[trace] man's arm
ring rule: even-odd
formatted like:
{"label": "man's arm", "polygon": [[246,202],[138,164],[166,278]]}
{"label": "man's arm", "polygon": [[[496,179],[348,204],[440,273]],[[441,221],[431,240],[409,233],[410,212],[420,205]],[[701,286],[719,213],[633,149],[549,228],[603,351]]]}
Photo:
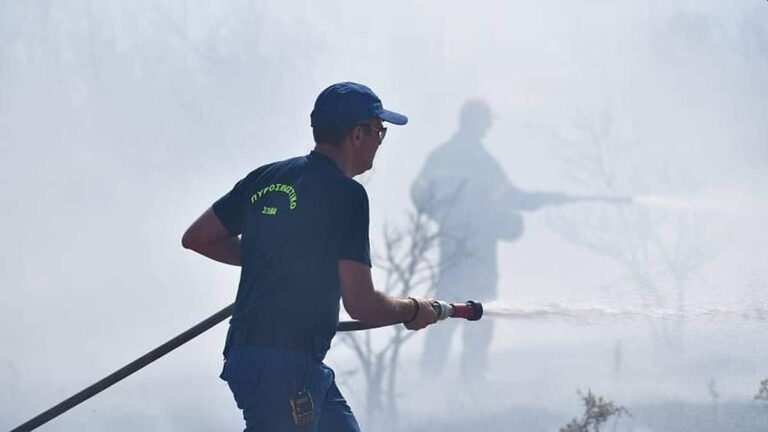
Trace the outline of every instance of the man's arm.
{"label": "man's arm", "polygon": [[238,236],[230,234],[228,230],[224,227],[214,212],[212,208],[208,208],[186,231],[182,238],[182,244],[184,248],[193,250],[213,260],[224,263],[237,266],[241,266],[240,244],[240,240]]}
{"label": "man's arm", "polygon": [[412,319],[416,313],[416,318],[404,325],[409,329],[417,330],[437,322],[437,315],[429,301],[424,299],[417,299],[418,305],[418,314],[414,302],[409,299],[395,298],[374,289],[370,268],[362,263],[350,260],[339,260],[338,266],[343,302],[345,308],[352,318],[376,325],[387,325],[405,322]]}
{"label": "man's arm", "polygon": [[556,206],[565,204],[572,200],[567,194],[556,192],[534,191],[527,191],[519,189],[512,185],[499,163],[494,159],[490,159],[486,167],[484,167],[485,181],[493,187],[491,198],[498,209],[509,212],[517,212],[536,211],[547,206]]}
{"label": "man's arm", "polygon": [[574,200],[566,194],[557,192],[532,192],[520,190],[510,186],[501,196],[499,200],[501,204],[499,207],[507,211],[536,211],[547,206],[556,206],[566,204]]}

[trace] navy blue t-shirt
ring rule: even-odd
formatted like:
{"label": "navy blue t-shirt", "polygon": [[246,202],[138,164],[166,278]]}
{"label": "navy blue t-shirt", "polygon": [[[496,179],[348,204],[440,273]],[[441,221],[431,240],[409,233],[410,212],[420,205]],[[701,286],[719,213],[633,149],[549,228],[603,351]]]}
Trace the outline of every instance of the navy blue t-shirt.
{"label": "navy blue t-shirt", "polygon": [[371,266],[369,240],[369,210],[367,194],[362,185],[344,175],[331,159],[314,151],[308,155],[266,165],[258,168],[237,183],[232,190],[213,204],[213,212],[232,235],[241,235],[241,253],[242,271],[231,324],[235,328],[257,329],[261,334],[272,332],[295,339],[309,337],[329,345],[337,329],[341,293],[337,266],[339,260],[353,260]]}

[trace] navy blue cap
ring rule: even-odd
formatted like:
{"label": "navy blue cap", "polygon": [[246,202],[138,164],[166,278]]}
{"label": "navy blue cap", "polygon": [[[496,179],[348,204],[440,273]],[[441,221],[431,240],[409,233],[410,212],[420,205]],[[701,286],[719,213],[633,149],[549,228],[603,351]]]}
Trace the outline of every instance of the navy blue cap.
{"label": "navy blue cap", "polygon": [[311,116],[311,127],[341,127],[350,126],[367,119],[376,118],[397,125],[405,125],[408,120],[406,116],[383,108],[380,98],[367,86],[351,82],[340,82],[332,85],[321,92],[316,101]]}

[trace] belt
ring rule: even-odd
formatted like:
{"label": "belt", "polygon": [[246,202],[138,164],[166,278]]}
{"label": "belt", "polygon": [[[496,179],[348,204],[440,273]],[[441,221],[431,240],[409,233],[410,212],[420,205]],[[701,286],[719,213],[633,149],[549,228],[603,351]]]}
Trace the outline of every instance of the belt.
{"label": "belt", "polygon": [[248,346],[255,346],[284,349],[314,355],[315,348],[311,337],[306,336],[300,337],[296,336],[258,330],[237,328],[230,326],[227,337],[227,345],[239,347]]}

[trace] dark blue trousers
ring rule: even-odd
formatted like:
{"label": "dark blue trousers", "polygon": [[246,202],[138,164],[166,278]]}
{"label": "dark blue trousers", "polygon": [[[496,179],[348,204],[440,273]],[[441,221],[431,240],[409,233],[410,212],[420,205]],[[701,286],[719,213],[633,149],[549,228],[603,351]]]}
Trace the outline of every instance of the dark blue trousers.
{"label": "dark blue trousers", "polygon": [[[221,378],[228,382],[238,407],[242,410],[246,426],[245,432],[359,432],[359,426],[351,410],[336,385],[334,371],[323,363],[304,353],[282,349],[250,346],[248,347],[233,347],[228,352]],[[300,389],[306,390],[312,396],[314,407],[314,422],[309,426],[299,427],[293,424],[290,401]]]}

